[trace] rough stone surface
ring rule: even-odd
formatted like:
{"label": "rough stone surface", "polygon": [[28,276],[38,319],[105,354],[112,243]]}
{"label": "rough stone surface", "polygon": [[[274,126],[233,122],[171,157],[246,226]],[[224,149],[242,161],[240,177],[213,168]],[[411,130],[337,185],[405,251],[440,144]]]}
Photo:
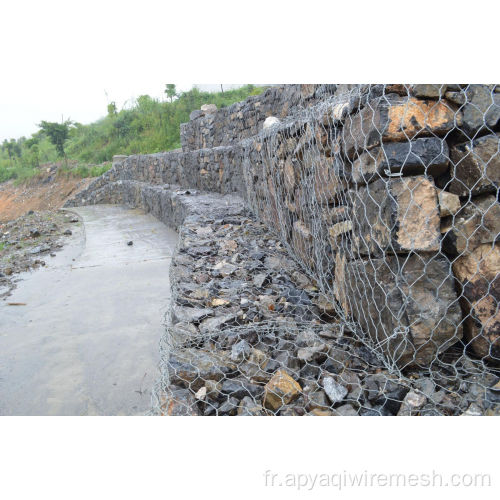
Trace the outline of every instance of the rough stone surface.
{"label": "rough stone surface", "polygon": [[440,222],[437,192],[432,180],[422,176],[417,176],[398,179],[380,180],[358,190],[352,192],[353,204],[353,211],[352,226],[354,247],[360,254],[380,256],[386,252],[413,251],[438,251],[440,246]]}
{"label": "rough stone surface", "polygon": [[500,244],[487,243],[478,246],[473,251],[458,258],[453,265],[454,274],[463,286],[463,298],[461,302],[467,314],[464,324],[464,339],[471,344],[472,348],[477,355],[500,364],[500,312],[499,308],[500,300]]}
{"label": "rough stone surface", "polygon": [[385,355],[402,367],[413,364],[425,366],[432,362],[438,352],[449,346],[449,342],[459,340],[462,334],[461,315],[449,262],[444,257],[438,256],[413,255],[408,258],[387,256],[383,259],[372,259],[371,262],[359,261],[348,262],[342,257],[338,257],[336,280],[338,298],[344,310],[353,316]]}
{"label": "rough stone surface", "polygon": [[461,114],[454,111],[442,101],[421,100],[414,98],[404,98],[389,95],[375,100],[365,107],[357,114],[347,117],[343,129],[343,151],[351,159],[356,151],[372,148],[379,145],[381,141],[403,141],[430,134],[443,135],[461,123]]}
{"label": "rough stone surface", "polygon": [[413,141],[386,143],[369,151],[363,153],[353,162],[352,171],[352,180],[357,183],[366,183],[378,178],[397,173],[408,175],[424,174],[438,176],[446,171],[449,160],[449,152],[447,144],[444,140],[434,137],[417,139]]}
{"label": "rough stone surface", "polygon": [[491,243],[497,241],[500,237],[500,206],[495,195],[486,195],[475,198],[466,204],[458,211],[457,211],[450,229],[446,234],[444,243],[445,249],[451,253],[460,254],[467,252],[471,252],[478,246],[484,243]]}
{"label": "rough stone surface", "polygon": [[451,178],[448,190],[453,193],[462,196],[477,195],[483,193],[494,192],[500,187],[500,137],[494,133],[486,136],[475,139],[471,142],[462,143],[451,148],[451,170],[450,174]]}
{"label": "rough stone surface", "polygon": [[302,389],[300,385],[283,370],[279,370],[266,385],[265,390],[264,406],[273,411],[277,411],[283,406],[295,400],[300,394]]}

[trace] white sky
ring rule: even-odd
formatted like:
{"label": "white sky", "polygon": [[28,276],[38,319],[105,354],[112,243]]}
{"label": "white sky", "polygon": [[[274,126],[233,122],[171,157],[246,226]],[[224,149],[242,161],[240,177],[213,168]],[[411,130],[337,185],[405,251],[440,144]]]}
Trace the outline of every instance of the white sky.
{"label": "white sky", "polygon": [[[457,1],[422,0],[405,13],[400,0],[335,0],[310,0],[306,3],[294,0],[255,0],[239,3],[232,0],[185,0],[173,3],[165,0],[5,0],[0,3],[0,140],[32,134],[41,120],[59,121],[62,117],[86,123],[105,115],[108,101],[104,92],[121,107],[125,101],[143,94],[161,97],[166,82],[173,82],[182,90],[189,89],[193,82],[287,83],[304,82],[328,83],[379,82],[494,82],[500,80],[497,52],[495,2],[475,1],[473,10]],[[464,32],[477,43],[465,43]],[[383,30],[379,15],[390,28]]]}
{"label": "white sky", "polygon": [[[116,101],[119,109],[128,101],[144,94],[162,98],[166,82],[176,83],[178,90],[188,90],[196,83],[204,90],[218,89],[220,84],[203,85],[211,75],[206,72],[198,73],[199,79],[193,81],[193,74],[183,70],[182,64],[189,70],[188,58],[179,65],[179,49],[196,23],[190,21],[185,12],[180,18],[166,2],[139,1],[98,1],[50,0],[38,1],[15,0],[0,3],[0,140],[27,136],[38,130],[37,124],[42,120],[60,121],[62,117],[87,124],[105,115],[108,101]],[[182,26],[172,24],[175,18],[184,20]]]}

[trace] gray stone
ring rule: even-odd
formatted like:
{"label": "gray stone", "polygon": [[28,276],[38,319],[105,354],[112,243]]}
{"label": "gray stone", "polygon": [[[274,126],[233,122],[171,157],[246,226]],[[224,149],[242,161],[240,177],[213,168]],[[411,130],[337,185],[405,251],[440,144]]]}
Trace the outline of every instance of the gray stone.
{"label": "gray stone", "polygon": [[246,359],[250,356],[251,351],[251,347],[246,340],[241,340],[232,346],[231,351],[231,359],[236,362],[242,361]]}
{"label": "gray stone", "polygon": [[451,160],[451,164],[450,171],[451,179],[447,186],[449,191],[460,196],[478,195],[484,193],[495,193],[500,185],[500,137],[495,134],[491,134],[473,140],[473,141],[460,144],[452,147],[450,152]]}
{"label": "gray stone", "polygon": [[334,404],[338,403],[344,399],[347,396],[348,392],[347,388],[342,385],[337,383],[334,378],[326,375],[323,379],[323,384],[324,390],[330,401]]}
{"label": "gray stone", "polygon": [[234,323],[237,317],[233,314],[227,314],[225,315],[219,316],[212,318],[208,318],[202,321],[199,326],[200,332],[203,334],[205,334],[220,330],[222,327],[227,326]]}
{"label": "gray stone", "polygon": [[[455,288],[455,281],[450,269],[450,262],[443,256],[420,254],[406,257],[390,256],[365,262],[360,260],[349,262],[344,258],[337,258],[336,267],[337,297],[345,312],[359,322],[363,331],[367,333],[380,351],[400,367],[415,365],[428,366],[435,358],[438,353],[462,338],[462,315]],[[376,323],[370,318],[377,318]]]}
{"label": "gray stone", "polygon": [[173,311],[173,321],[177,322],[188,323],[199,323],[203,319],[214,315],[214,311],[209,308],[204,308],[186,307],[174,306]]}
{"label": "gray stone", "polygon": [[208,351],[200,349],[188,348],[171,353],[168,362],[168,370],[170,383],[196,391],[204,385],[207,380],[220,381],[227,375],[235,372],[236,367],[229,357],[227,352],[221,351]]}
{"label": "gray stone", "polygon": [[439,176],[447,170],[449,159],[449,150],[447,144],[444,140],[434,137],[420,138],[412,141],[387,143],[370,151],[364,152],[352,164],[352,180],[357,183],[366,183],[378,178],[396,174],[407,175],[425,174],[435,176]]}

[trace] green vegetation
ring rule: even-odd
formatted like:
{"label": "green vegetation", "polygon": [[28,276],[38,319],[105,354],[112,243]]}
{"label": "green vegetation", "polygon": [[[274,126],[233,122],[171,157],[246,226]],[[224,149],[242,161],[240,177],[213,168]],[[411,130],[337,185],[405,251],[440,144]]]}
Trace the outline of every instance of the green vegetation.
{"label": "green vegetation", "polygon": [[202,92],[196,87],[186,92],[178,93],[174,84],[166,84],[164,92],[168,101],[162,102],[147,95],[140,96],[132,106],[119,110],[114,102],[108,104],[106,117],[87,125],[70,122],[58,123],[42,121],[39,130],[28,139],[24,137],[3,142],[0,149],[0,183],[10,179],[23,182],[38,173],[40,165],[57,162],[64,158],[64,164],[60,169],[62,174],[84,177],[100,175],[110,167],[110,162],[114,154],[144,154],[172,150],[180,147],[180,124],[189,121],[189,113],[207,103],[215,103],[219,109],[263,92],[263,88],[252,85],[247,85],[238,89],[214,93]]}

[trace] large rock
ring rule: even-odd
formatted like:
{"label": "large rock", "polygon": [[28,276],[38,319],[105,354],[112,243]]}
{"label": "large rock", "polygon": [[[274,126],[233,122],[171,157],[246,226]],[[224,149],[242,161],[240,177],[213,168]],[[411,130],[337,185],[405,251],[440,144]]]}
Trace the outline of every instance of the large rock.
{"label": "large rock", "polygon": [[343,152],[352,159],[357,151],[370,149],[384,142],[414,140],[417,136],[434,135],[444,135],[456,126],[461,124],[461,115],[443,101],[422,100],[414,98],[405,98],[393,95],[389,95],[371,101],[359,112],[346,118],[342,132],[343,136]]}
{"label": "large rock", "polygon": [[382,255],[387,252],[432,251],[439,251],[440,239],[440,219],[437,193],[433,180],[422,176],[393,179],[382,179],[352,192],[353,205],[352,218],[353,246],[362,255]]}
{"label": "large rock", "polygon": [[311,158],[303,161],[305,167],[312,166],[314,170],[314,193],[315,199],[318,203],[326,205],[335,200],[338,195],[348,187],[348,181],[344,173],[343,168],[337,157],[328,157],[318,154]]}
{"label": "large rock", "polygon": [[265,387],[264,406],[273,411],[277,411],[283,406],[288,404],[298,398],[302,390],[301,386],[291,377],[287,374],[285,370],[278,370],[267,384]]}
{"label": "large rock", "polygon": [[496,192],[500,184],[500,138],[497,134],[492,134],[452,147],[450,152],[451,160],[451,166],[450,171],[451,179],[447,189],[451,192],[460,196],[477,195],[483,193]]}
{"label": "large rock", "polygon": [[450,230],[446,234],[444,242],[444,246],[447,251],[460,254],[464,252],[470,252],[483,243],[491,243],[500,238],[500,206],[495,195],[487,195],[472,199],[457,212],[452,222]]}
{"label": "large rock", "polygon": [[367,183],[374,179],[397,173],[404,175],[424,174],[438,176],[446,171],[449,160],[449,150],[445,141],[435,137],[417,139],[413,141],[386,143],[369,151],[362,153],[359,158],[354,161],[352,167],[352,180],[357,183]]}
{"label": "large rock", "polygon": [[169,389],[164,401],[161,405],[162,416],[199,416],[199,411],[196,405],[196,401],[192,393],[187,389],[182,389],[173,387],[175,388]]}
{"label": "large rock", "polygon": [[459,93],[463,100],[464,104],[461,109],[463,114],[463,123],[460,128],[469,138],[473,138],[479,131],[490,130],[496,126],[500,119],[500,95],[493,91],[493,86],[473,84],[475,85],[470,85]]}
{"label": "large rock", "polygon": [[228,375],[235,373],[236,367],[235,363],[230,358],[230,353],[225,351],[208,351],[200,349],[188,348],[171,353],[168,362],[169,383],[188,388],[195,392],[204,385],[205,381],[210,380],[219,381]]}
{"label": "large rock", "polygon": [[205,104],[201,106],[200,110],[205,114],[212,114],[216,112],[217,112],[217,106],[214,104]]}
{"label": "large rock", "polygon": [[500,244],[485,243],[480,245],[471,252],[460,257],[454,262],[453,267],[455,275],[463,287],[461,299],[462,306],[467,314],[464,324],[464,336],[466,341],[471,343],[472,348],[477,355],[500,364]]}
{"label": "large rock", "polygon": [[349,261],[342,254],[338,254],[336,260],[336,295],[346,315],[358,322],[364,335],[367,335],[371,342],[387,359],[401,367],[412,365],[428,366],[439,352],[443,350],[462,337],[461,314],[449,261],[442,256],[434,255],[386,256],[380,259]]}

